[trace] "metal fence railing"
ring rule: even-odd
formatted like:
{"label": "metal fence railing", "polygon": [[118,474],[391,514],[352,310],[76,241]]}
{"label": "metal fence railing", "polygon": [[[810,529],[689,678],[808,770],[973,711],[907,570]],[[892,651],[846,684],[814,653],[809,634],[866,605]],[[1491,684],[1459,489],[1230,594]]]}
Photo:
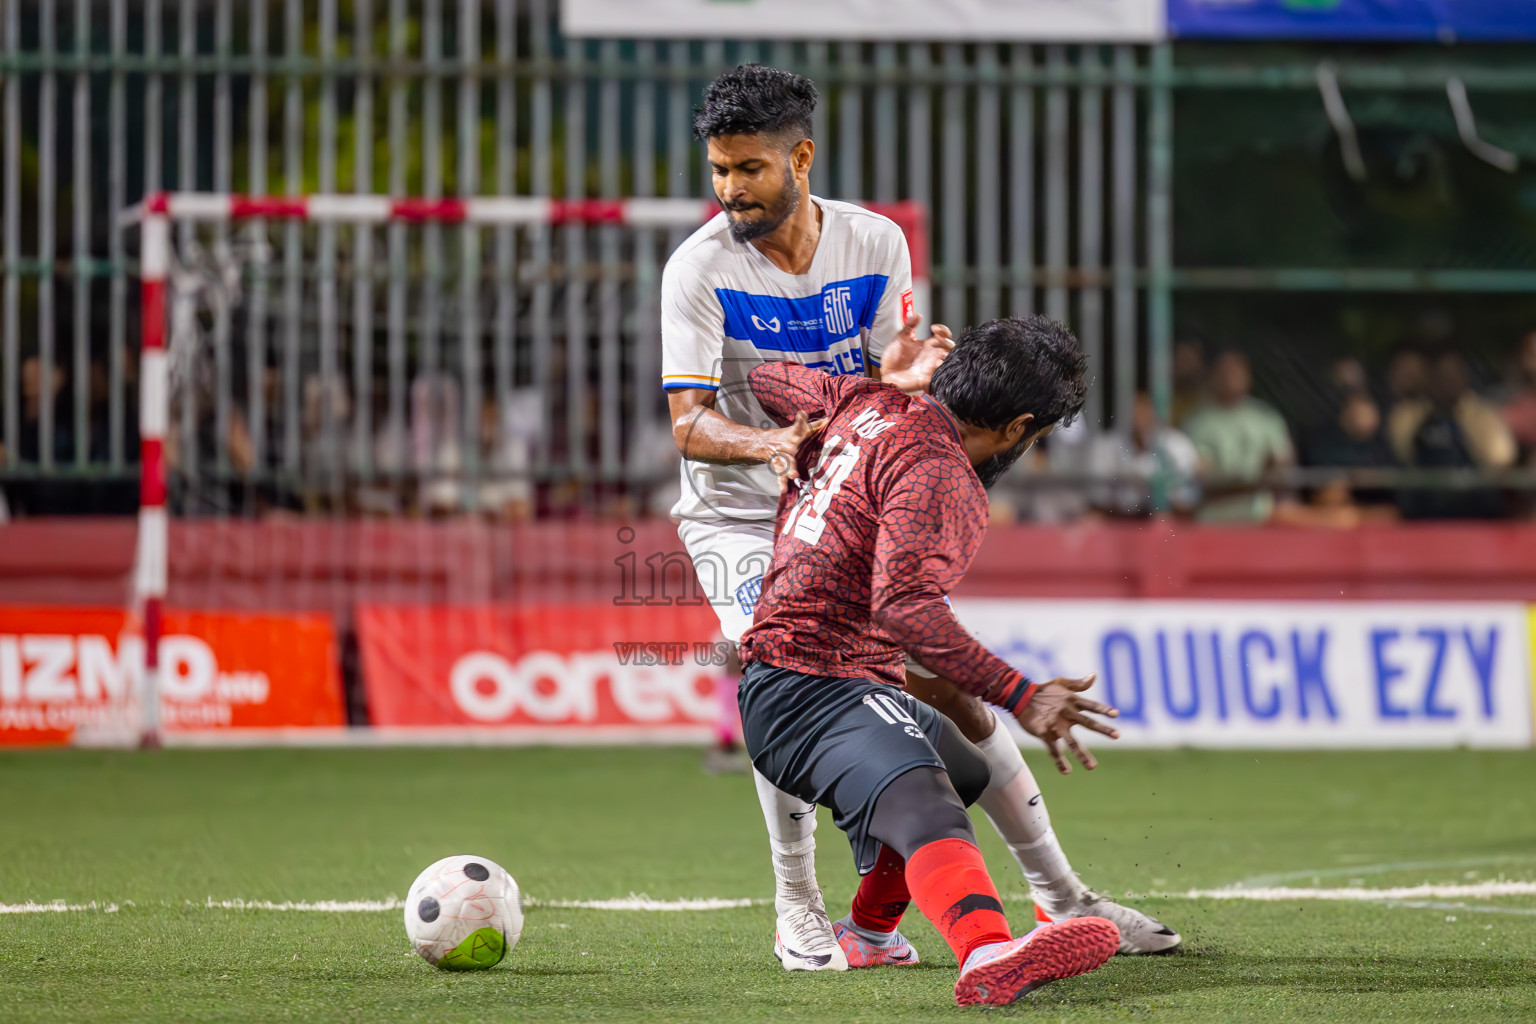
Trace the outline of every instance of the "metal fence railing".
{"label": "metal fence railing", "polygon": [[[937,266],[932,318],[956,324],[1036,307],[1075,324],[1098,365],[1120,367],[1106,407],[1128,400],[1142,331],[1144,179],[1141,143],[1147,51],[1126,47],[582,41],[560,35],[554,0],[519,0],[282,2],[77,0],[73,4],[11,0],[3,13],[4,139],[0,168],[4,292],[0,300],[0,471],[8,475],[131,474],[136,336],[133,242],[114,229],[113,215],[148,192],[167,189],[225,192],[708,197],[710,189],[690,131],[693,106],[710,77],[740,61],[765,61],[811,74],[821,87],[813,187],[819,194],[883,201],[912,200],[933,212]],[[420,228],[420,270],[429,285],[413,296],[412,315],[429,325],[441,322],[449,266],[476,260],[486,278],[511,274],[517,247],[576,282],[614,254],[604,229],[577,225],[534,232],[524,241],[496,231],[479,246],[452,227]],[[373,237],[274,225],[267,242],[282,257],[271,282],[245,296],[257,319],[336,299],[303,288],[342,262],[400,259],[399,236]],[[283,380],[276,389],[290,434],[302,420],[302,381]],[[601,313],[572,298],[561,329],[602,333]],[[1155,224],[1167,224],[1166,162],[1153,167]],[[209,252],[228,242],[220,228],[202,241]],[[177,241],[191,251],[193,228],[182,227]],[[673,230],[660,239],[667,249],[686,233]],[[59,379],[59,391],[27,382]]]}
{"label": "metal fence railing", "polygon": [[[115,227],[115,213],[158,190],[299,194],[329,192],[435,196],[709,197],[708,178],[690,131],[692,109],[709,78],[740,61],[758,60],[810,74],[821,88],[813,188],[826,196],[916,202],[932,215],[933,318],[955,325],[1035,309],[1070,322],[1087,347],[1095,380],[1086,417],[1091,429],[1126,425],[1139,386],[1165,411],[1171,400],[1175,296],[1196,291],[1376,291],[1409,288],[1511,295],[1536,290],[1532,271],[1457,267],[1438,273],[1376,268],[1174,266],[1174,112],[1180,94],[1317,92],[1316,61],[1269,64],[1218,56],[1176,61],[1174,47],[741,41],[588,41],[563,36],[553,0],[5,0],[0,22],[0,480],[87,476],[98,482],[134,479],[138,316],[133,239]],[[408,303],[424,329],[410,342],[412,359],[438,360],[433,340],[465,265],[478,282],[512,282],[515,265],[545,266],[564,283],[600,279],[604,262],[627,262],[603,227],[474,233],[426,224],[409,244],[423,287],[380,299]],[[338,267],[407,259],[400,235],[282,224],[258,238],[281,262],[244,296],[253,323],[286,316],[316,362],[343,358],[317,332],[341,294],[318,286]],[[1443,91],[1453,76],[1469,97],[1536,94],[1528,63],[1481,65],[1437,51],[1420,60],[1346,55],[1330,73],[1346,99],[1363,90]],[[545,309],[537,282],[527,282],[528,308],[501,306],[530,335],[566,330],[599,346],[615,315],[576,287]],[[281,365],[271,369],[281,451],[303,446],[305,380]],[[656,396],[627,383],[619,399],[627,409],[656,408]],[[637,353],[658,342],[624,321],[626,343]],[[520,384],[488,369],[487,394],[504,395]],[[562,392],[586,389],[583,367],[568,362]],[[573,450],[559,471],[600,471]],[[200,240],[213,253],[231,238],[217,227]],[[657,232],[658,259],[685,234]],[[194,251],[195,229],[181,227],[180,250]]]}

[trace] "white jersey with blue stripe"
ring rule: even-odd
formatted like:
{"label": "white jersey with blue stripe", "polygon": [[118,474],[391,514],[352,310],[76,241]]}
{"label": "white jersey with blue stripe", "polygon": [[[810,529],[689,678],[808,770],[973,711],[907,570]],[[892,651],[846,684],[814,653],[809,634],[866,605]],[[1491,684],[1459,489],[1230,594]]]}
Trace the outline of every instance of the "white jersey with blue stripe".
{"label": "white jersey with blue stripe", "polygon": [[[734,240],[724,213],[712,219],[678,248],[667,262],[662,283],[663,388],[700,388],[716,392],[716,410],[733,421],[752,426],[774,427],[747,386],[747,372],[764,361],[791,360],[835,374],[865,374],[900,330],[912,308],[911,264],[906,239],[891,220],[856,205],[811,197],[823,215],[818,245],[808,272],[797,276],[782,271],[754,246]],[[703,519],[736,518],[772,520],[777,503],[777,483],[767,465],[721,466],[683,460],[681,497],[671,512],[675,517]]]}

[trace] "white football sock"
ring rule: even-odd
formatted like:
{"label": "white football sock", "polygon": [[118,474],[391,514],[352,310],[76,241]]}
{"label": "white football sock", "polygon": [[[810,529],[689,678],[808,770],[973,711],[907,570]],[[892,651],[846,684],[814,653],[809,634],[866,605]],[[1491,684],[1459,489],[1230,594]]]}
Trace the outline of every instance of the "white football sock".
{"label": "white football sock", "polygon": [[994,711],[994,731],[977,745],[986,757],[992,772],[991,780],[978,802],[1019,863],[1035,901],[1046,914],[1054,917],[1082,895],[1086,888],[1075,874],[1053,831],[1041,791],[1012,737]]}
{"label": "white football sock", "polygon": [[786,905],[802,905],[819,894],[814,861],[816,816],[815,805],[806,803],[780,790],[754,769],[753,775],[769,835],[776,884],[775,899],[777,912],[783,913]]}

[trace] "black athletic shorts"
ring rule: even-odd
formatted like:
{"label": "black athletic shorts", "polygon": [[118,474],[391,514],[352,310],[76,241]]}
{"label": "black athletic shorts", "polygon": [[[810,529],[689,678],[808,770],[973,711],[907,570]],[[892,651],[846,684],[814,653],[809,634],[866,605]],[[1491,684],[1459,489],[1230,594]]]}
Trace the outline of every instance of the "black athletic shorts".
{"label": "black athletic shorts", "polygon": [[860,875],[873,869],[880,845],[866,831],[877,799],[893,780],[918,766],[945,767],[937,749],[947,721],[942,714],[891,685],[862,678],[824,677],[754,662],[748,665],[738,691],[745,744],[755,768],[778,788],[808,802],[826,806],[834,812],[836,825],[848,835]]}

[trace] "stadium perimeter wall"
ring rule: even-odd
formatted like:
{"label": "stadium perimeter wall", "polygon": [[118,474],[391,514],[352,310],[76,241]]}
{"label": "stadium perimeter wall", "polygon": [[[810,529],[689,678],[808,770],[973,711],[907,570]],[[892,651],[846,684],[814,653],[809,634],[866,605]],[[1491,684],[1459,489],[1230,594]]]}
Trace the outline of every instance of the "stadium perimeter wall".
{"label": "stadium perimeter wall", "polygon": [[[1153,522],[1065,527],[1001,526],[993,528],[958,594],[975,597],[1200,599],[1536,601],[1536,531],[1523,524],[1384,526],[1334,532],[1266,528],[1230,529]],[[479,521],[281,520],[256,522],[176,521],[171,526],[170,605],[185,609],[331,611],[345,628],[354,603],[463,603],[560,598],[597,601],[613,598],[620,581],[615,559],[683,553],[671,523],[635,523],[631,537],[614,524],[563,522],[499,525]],[[20,520],[0,529],[0,604],[124,607],[137,534],[134,522],[117,519]]]}
{"label": "stadium perimeter wall", "polygon": [[[492,524],[481,521],[190,521],[172,523],[169,603],[173,626],[160,650],[168,672],[160,704],[173,741],[268,742],[275,739],[520,742],[678,741],[707,737],[720,658],[709,607],[680,602],[693,578],[669,522]],[[1500,525],[1385,527],[1337,533],[1141,523],[994,529],[955,603],[963,619],[992,647],[1036,677],[1098,671],[1102,694],[1121,707],[1125,745],[1269,746],[1529,746],[1532,741],[1532,601],[1536,601],[1536,530]],[[0,531],[0,744],[88,741],[135,688],[134,622],[127,611],[135,529],[123,520],[19,521]],[[354,704],[376,728],[363,734],[341,728],[344,677]]]}

